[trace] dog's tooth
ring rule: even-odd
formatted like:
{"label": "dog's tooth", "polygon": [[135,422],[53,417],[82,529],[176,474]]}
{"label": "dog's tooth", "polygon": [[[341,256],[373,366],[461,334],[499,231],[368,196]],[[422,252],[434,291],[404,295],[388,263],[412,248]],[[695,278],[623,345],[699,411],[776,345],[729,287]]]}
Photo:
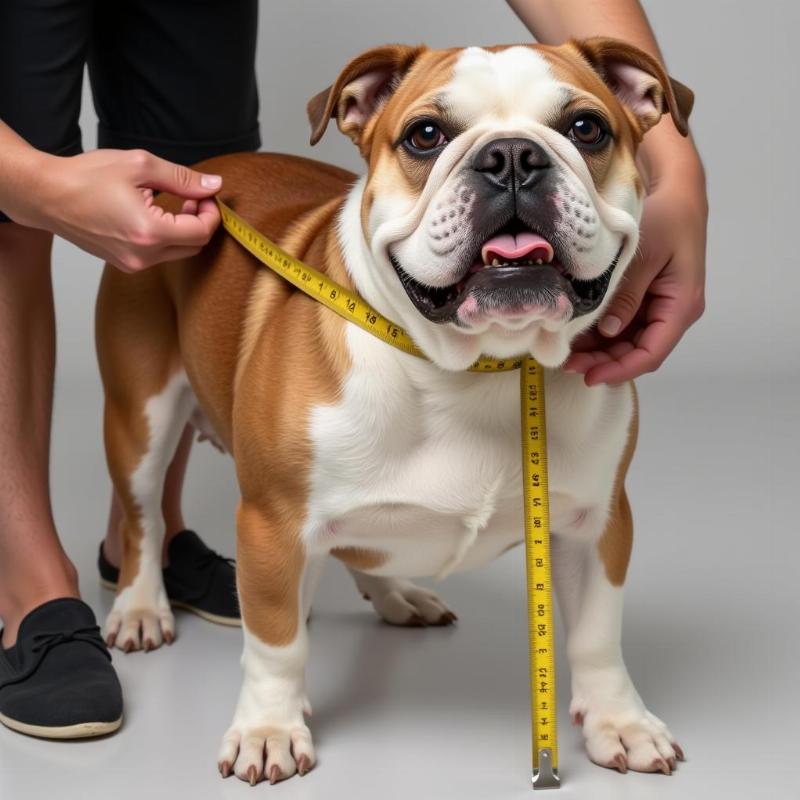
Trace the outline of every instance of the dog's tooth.
{"label": "dog's tooth", "polygon": [[543,264],[543,260],[541,258],[537,258],[536,260],[536,264],[538,265],[542,265]]}
{"label": "dog's tooth", "polygon": [[492,261],[492,262],[491,266],[495,267],[499,266],[499,259],[495,258]]}

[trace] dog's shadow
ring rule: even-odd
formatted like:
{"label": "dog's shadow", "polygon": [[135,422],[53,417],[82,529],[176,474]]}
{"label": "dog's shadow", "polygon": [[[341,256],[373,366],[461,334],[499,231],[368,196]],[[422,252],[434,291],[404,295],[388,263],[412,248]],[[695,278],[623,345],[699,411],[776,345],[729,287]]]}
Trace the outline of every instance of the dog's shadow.
{"label": "dog's shadow", "polygon": [[309,693],[315,710],[311,721],[316,739],[320,740],[329,732],[378,720],[388,708],[416,715],[418,719],[450,713],[457,709],[479,714],[518,714],[525,720],[528,686],[527,635],[524,605],[509,593],[507,608],[497,608],[498,594],[476,581],[447,592],[464,620],[451,627],[406,628],[391,626],[375,618],[368,606],[361,611],[314,611],[310,628]]}
{"label": "dog's shadow", "polygon": [[[494,577],[457,576],[447,581],[445,594],[461,618],[453,628],[398,628],[379,621],[366,604],[361,611],[324,610],[332,606],[322,603],[312,617],[309,692],[315,710],[311,724],[318,740],[333,730],[378,723],[388,714],[413,714],[419,721],[466,712],[486,718],[501,716],[525,728],[528,723],[529,680],[527,615],[524,580],[508,580],[508,573]],[[668,709],[675,705],[675,694],[698,665],[689,668],[687,653],[703,653],[704,632],[701,619],[685,618],[678,624],[669,613],[654,614],[649,606],[645,615],[632,609],[625,627],[626,648],[633,677],[656,707]],[[560,722],[568,725],[569,673],[564,651],[564,628],[557,623]]]}

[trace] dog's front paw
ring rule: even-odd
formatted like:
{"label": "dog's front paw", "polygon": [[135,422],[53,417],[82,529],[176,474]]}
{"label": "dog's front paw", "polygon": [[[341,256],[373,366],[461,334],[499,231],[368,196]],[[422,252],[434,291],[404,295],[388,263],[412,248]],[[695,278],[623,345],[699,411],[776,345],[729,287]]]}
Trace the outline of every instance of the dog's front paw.
{"label": "dog's front paw", "polygon": [[149,651],[160,647],[162,643],[172,644],[175,637],[175,621],[165,591],[161,588],[152,592],[136,591],[132,585],[120,591],[107,618],[105,628],[105,638],[109,647],[117,647],[126,652],[130,652],[142,649]]}
{"label": "dog's front paw", "polygon": [[312,769],[315,763],[315,757],[311,734],[307,726],[303,723],[292,725],[272,725],[268,723],[258,726],[239,724],[235,721],[224,737],[218,759],[218,767],[224,779],[233,773],[240,779],[254,785],[262,780],[268,780],[270,784],[290,778],[297,773],[302,776]]}
{"label": "dog's front paw", "polygon": [[389,624],[400,626],[418,627],[430,625],[435,626],[452,625],[458,617],[448,608],[435,592],[417,586],[409,581],[396,579],[382,579],[380,583],[376,580],[364,594],[365,599],[371,601],[378,615]]}
{"label": "dog's front paw", "polygon": [[630,690],[622,693],[628,696],[621,700],[619,696],[609,700],[587,692],[575,693],[570,709],[574,724],[582,724],[588,754],[591,760],[598,765],[625,772],[629,769],[641,772],[661,772],[668,775],[675,769],[677,761],[685,758],[682,750],[665,724],[646,709],[631,685]]}

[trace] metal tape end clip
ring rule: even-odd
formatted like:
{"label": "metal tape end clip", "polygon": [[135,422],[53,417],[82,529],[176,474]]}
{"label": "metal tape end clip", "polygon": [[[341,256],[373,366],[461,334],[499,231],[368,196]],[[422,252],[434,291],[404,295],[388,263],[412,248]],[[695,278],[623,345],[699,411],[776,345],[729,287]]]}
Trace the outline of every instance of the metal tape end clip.
{"label": "metal tape end clip", "polygon": [[550,748],[544,748],[538,751],[538,769],[533,770],[532,785],[534,790],[560,788],[561,785],[557,770],[553,768],[552,759],[552,752]]}

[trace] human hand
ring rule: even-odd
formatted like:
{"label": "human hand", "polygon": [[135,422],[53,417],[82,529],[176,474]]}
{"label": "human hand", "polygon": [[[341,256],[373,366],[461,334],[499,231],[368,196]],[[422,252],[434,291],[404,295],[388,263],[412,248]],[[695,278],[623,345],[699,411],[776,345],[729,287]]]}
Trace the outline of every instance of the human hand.
{"label": "human hand", "polygon": [[[67,158],[36,154],[38,161],[30,201],[11,218],[27,226],[46,228],[125,271],[134,272],[161,262],[193,256],[207,243],[219,224],[220,217],[213,195],[221,188],[221,176],[201,174],[183,166],[173,164],[141,150],[98,150]],[[173,215],[153,203],[153,190],[164,190],[185,199],[180,212]]]}
{"label": "human hand", "polygon": [[583,373],[586,385],[621,383],[657,369],[674,348],[687,329],[702,315],[704,308],[706,230],[708,210],[702,169],[682,171],[676,167],[656,184],[644,204],[639,252],[623,277],[597,328],[579,336],[573,344],[572,354],[565,363],[564,371]]}

